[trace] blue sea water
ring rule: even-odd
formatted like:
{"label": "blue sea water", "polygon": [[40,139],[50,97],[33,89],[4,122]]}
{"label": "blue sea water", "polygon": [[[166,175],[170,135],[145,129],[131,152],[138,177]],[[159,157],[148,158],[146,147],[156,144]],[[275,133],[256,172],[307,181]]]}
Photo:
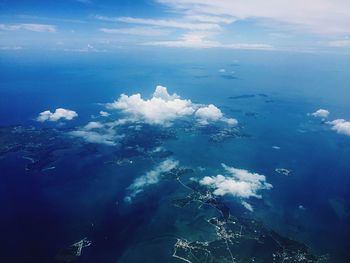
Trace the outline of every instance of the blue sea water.
{"label": "blue sea water", "polygon": [[[350,119],[350,58],[332,54],[319,54],[243,51],[165,51],[137,50],[110,54],[42,53],[12,52],[0,54],[0,125],[37,125],[35,119],[40,111],[62,107],[79,112],[79,118],[66,124],[67,128],[85,124],[104,107],[100,104],[116,100],[121,93],[130,94],[141,93],[143,97],[150,97],[156,85],[167,86],[168,90],[194,102],[217,105],[228,116],[236,118],[246,136],[227,140],[221,143],[211,143],[204,134],[190,135],[179,132],[176,140],[165,141],[165,147],[175,153],[173,157],[185,166],[206,168],[202,175],[214,175],[219,173],[221,163],[266,175],[268,181],[274,188],[263,193],[263,200],[252,200],[255,210],[252,216],[283,235],[307,244],[316,254],[329,254],[334,263],[348,262],[350,238],[350,137],[332,131],[328,125],[307,115],[322,107],[331,111],[330,119]],[[123,203],[127,188],[136,178],[155,166],[147,160],[140,159],[137,166],[116,167],[107,165],[103,155],[95,154],[83,158],[76,155],[62,153],[54,170],[45,173],[24,171],[26,161],[14,153],[0,159],[0,212],[2,262],[51,262],[60,249],[88,235],[94,245],[84,251],[78,262],[142,262],[180,262],[171,257],[175,235],[186,234],[201,240],[214,234],[199,220],[206,216],[202,210],[198,216],[190,206],[182,212],[169,208],[169,200],[178,192],[176,183],[166,182],[150,187],[131,204]],[[225,200],[236,213],[246,213],[232,197]],[[276,167],[293,170],[289,177],[275,172]],[[281,147],[277,151],[272,146]]]}

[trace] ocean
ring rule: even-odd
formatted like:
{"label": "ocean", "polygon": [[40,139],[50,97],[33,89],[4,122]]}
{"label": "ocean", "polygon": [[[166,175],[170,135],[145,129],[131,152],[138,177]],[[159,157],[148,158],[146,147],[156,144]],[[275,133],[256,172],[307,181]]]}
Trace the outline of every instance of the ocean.
{"label": "ocean", "polygon": [[[252,198],[253,212],[246,211],[233,196],[224,196],[223,200],[233,213],[257,219],[269,228],[289,238],[305,244],[317,255],[329,255],[330,262],[345,263],[349,261],[350,227],[350,137],[336,132],[324,121],[309,115],[322,107],[330,111],[329,119],[350,119],[350,59],[334,54],[296,53],[268,51],[211,50],[207,51],[153,50],[147,48],[109,53],[39,52],[15,51],[0,53],[0,125],[5,128],[17,125],[66,130],[81,126],[96,118],[101,110],[106,110],[104,104],[115,100],[123,93],[129,95],[139,93],[145,98],[149,98],[157,85],[165,86],[169,91],[195,103],[214,104],[227,116],[238,120],[240,136],[217,142],[208,140],[208,131],[191,133],[173,126],[165,129],[176,131],[176,136],[165,140],[162,144],[182,166],[190,167],[196,171],[188,180],[222,173],[221,163],[265,175],[274,188],[262,192],[262,199]],[[23,159],[23,151],[7,153],[0,157],[1,262],[53,262],[60,250],[85,237],[92,241],[92,245],[84,250],[77,262],[181,262],[172,256],[177,237],[185,237],[190,240],[212,240],[216,235],[205,220],[216,212],[209,208],[198,209],[194,203],[180,210],[171,205],[171,200],[187,192],[176,181],[167,179],[149,186],[130,203],[124,202],[129,187],[135,179],[156,166],[158,161],[132,155],[134,165],[109,165],[114,147],[91,144],[83,152],[74,145],[68,149],[54,151],[55,169],[43,171],[26,171],[27,159]],[[38,124],[35,119],[40,112],[61,107],[78,111],[79,117],[63,124],[51,123]],[[275,171],[278,167],[292,171],[288,176]],[[143,138],[140,144],[147,143],[150,138]]]}

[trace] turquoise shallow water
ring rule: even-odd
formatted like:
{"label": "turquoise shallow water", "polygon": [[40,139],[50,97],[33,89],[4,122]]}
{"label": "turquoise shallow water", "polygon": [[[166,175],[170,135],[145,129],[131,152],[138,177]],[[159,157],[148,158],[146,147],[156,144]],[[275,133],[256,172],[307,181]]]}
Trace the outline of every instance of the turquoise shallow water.
{"label": "turquoise shallow water", "polygon": [[[100,103],[111,102],[122,93],[130,94],[141,93],[143,97],[149,97],[157,84],[165,85],[170,93],[174,92],[197,103],[216,104],[226,115],[238,119],[243,137],[229,139],[218,143],[210,142],[207,135],[200,132],[190,133],[178,129],[176,139],[166,140],[163,146],[174,153],[173,158],[196,171],[195,176],[215,175],[221,172],[221,163],[266,175],[267,181],[273,185],[273,190],[263,192],[263,199],[251,201],[255,208],[254,213],[249,213],[240,206],[235,198],[225,196],[224,200],[234,212],[259,219],[278,232],[308,245],[319,254],[330,254],[334,263],[347,262],[350,231],[350,182],[349,175],[350,137],[332,132],[329,126],[306,114],[324,107],[331,112],[331,119],[342,118],[350,120],[350,62],[348,58],[328,55],[275,53],[271,52],[177,52],[156,53],[144,52],[125,54],[42,54],[39,60],[34,54],[18,53],[1,54],[0,69],[0,122],[1,126],[16,125],[37,125],[34,119],[40,111],[62,107],[77,110],[79,118],[64,125],[65,129],[85,124],[104,107]],[[2,257],[18,262],[50,262],[62,247],[88,236],[94,243],[79,260],[83,262],[141,262],[180,262],[171,256],[175,238],[179,236],[195,240],[211,239],[214,233],[206,224],[204,219],[216,213],[209,209],[199,210],[192,205],[181,210],[171,206],[171,198],[187,192],[177,183],[168,179],[149,187],[130,204],[123,202],[128,187],[135,179],[153,168],[157,164],[141,157],[135,158],[135,165],[119,166],[108,165],[110,149],[99,146],[97,152],[92,151],[82,156],[76,148],[56,153],[56,169],[46,172],[25,172],[26,161],[17,154],[12,154],[0,159],[1,174],[0,207],[3,215],[0,222],[4,230],[1,243],[7,252]],[[283,167],[292,170],[290,177],[279,174],[274,169]],[[24,252],[19,255],[14,252],[19,248]],[[280,146],[278,151],[271,146]],[[298,209],[301,204],[306,209]]]}

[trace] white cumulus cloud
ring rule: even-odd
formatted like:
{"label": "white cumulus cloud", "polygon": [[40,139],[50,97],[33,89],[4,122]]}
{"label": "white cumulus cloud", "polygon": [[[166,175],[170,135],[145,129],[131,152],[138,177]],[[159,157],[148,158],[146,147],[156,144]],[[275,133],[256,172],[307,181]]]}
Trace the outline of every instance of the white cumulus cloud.
{"label": "white cumulus cloud", "polygon": [[48,110],[41,112],[37,118],[37,121],[41,122],[50,121],[57,121],[61,119],[70,120],[71,120],[78,116],[78,114],[74,111],[62,108],[57,108],[54,113]]}
{"label": "white cumulus cloud", "polygon": [[98,122],[97,122],[91,121],[93,122],[89,122],[87,125],[86,124],[84,128],[87,130],[98,129],[102,128],[105,126],[102,123]]}
{"label": "white cumulus cloud", "polygon": [[101,117],[106,117],[110,116],[110,113],[109,113],[105,111],[100,111],[99,113]]}
{"label": "white cumulus cloud", "polygon": [[327,123],[332,126],[332,130],[334,130],[338,133],[350,136],[350,121],[347,121],[343,119],[337,119]]}
{"label": "white cumulus cloud", "polygon": [[329,116],[330,112],[328,110],[322,109],[320,109],[310,114],[313,115],[311,116],[322,118],[327,118]]}
{"label": "white cumulus cloud", "polygon": [[135,196],[143,191],[145,187],[158,183],[164,175],[165,172],[168,172],[177,166],[178,166],[179,162],[172,159],[166,159],[166,160],[162,162],[153,169],[154,170],[149,171],[145,174],[135,179],[133,183],[127,189],[131,192],[125,197],[125,201],[126,201],[130,202]]}
{"label": "white cumulus cloud", "polygon": [[221,119],[223,116],[221,110],[214,105],[212,104],[207,105],[209,106],[199,108],[194,115],[198,118],[204,123],[208,123],[208,121],[215,121]]}
{"label": "white cumulus cloud", "polygon": [[[252,173],[248,171],[243,169],[239,169],[222,164],[223,167],[226,172],[226,175],[206,176],[200,180],[200,184],[207,186],[213,189],[213,194],[218,196],[231,195],[238,198],[243,199],[247,199],[251,197],[259,198],[263,197],[258,193],[261,190],[268,190],[272,188],[272,185],[266,182],[266,177],[257,173]],[[245,202],[241,204],[249,210],[253,210],[252,206]]]}
{"label": "white cumulus cloud", "polygon": [[215,106],[211,104],[207,106],[204,106],[192,103],[191,100],[185,99],[181,99],[181,97],[175,93],[170,95],[168,92],[166,87],[161,86],[157,86],[151,99],[143,99],[140,94],[135,94],[130,96],[123,94],[117,100],[112,103],[107,104],[107,108],[120,110],[136,121],[144,121],[151,124],[169,125],[177,119],[191,116],[197,118],[201,124],[207,124],[212,121],[223,121],[231,125],[237,124],[236,119],[229,119],[224,117],[222,112]]}
{"label": "white cumulus cloud", "polygon": [[178,99],[180,99],[180,95],[179,97],[176,93],[173,93],[171,96],[168,92],[166,87],[158,85],[156,88],[154,94],[153,92],[153,97],[161,99],[167,101]]}
{"label": "white cumulus cloud", "polygon": [[129,96],[122,94],[118,100],[113,103],[108,104],[107,107],[113,109],[118,109],[130,115],[136,119],[142,119],[148,123],[155,124],[168,124],[175,119],[193,114],[194,110],[191,100],[183,100],[179,98],[174,94],[173,95],[169,95],[164,87],[158,85],[151,99],[147,100],[142,99],[140,94],[136,94]]}
{"label": "white cumulus cloud", "polygon": [[195,115],[198,119],[200,123],[205,125],[210,123],[211,122],[219,121],[223,121],[230,125],[235,125],[238,123],[236,119],[230,118],[225,118],[223,114],[219,108],[212,104],[207,105],[209,106],[200,107],[195,113]]}

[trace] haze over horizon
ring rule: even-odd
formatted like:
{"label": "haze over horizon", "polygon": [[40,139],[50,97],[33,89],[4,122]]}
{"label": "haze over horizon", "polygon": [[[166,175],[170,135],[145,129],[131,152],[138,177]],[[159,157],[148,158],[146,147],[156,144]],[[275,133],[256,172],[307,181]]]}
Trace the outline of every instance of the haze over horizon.
{"label": "haze over horizon", "polygon": [[16,1],[0,0],[0,50],[40,49],[46,51],[95,52],[108,52],[131,48],[145,48],[150,47],[154,49],[177,48],[204,49],[210,48],[237,49],[276,50],[300,52],[333,52],[349,54],[350,48],[350,2],[345,0],[282,1],[278,0],[261,1],[253,0],[220,0],[216,1],[202,0],[142,0],[138,1],[84,0],[46,1],[41,0],[25,1]]}

